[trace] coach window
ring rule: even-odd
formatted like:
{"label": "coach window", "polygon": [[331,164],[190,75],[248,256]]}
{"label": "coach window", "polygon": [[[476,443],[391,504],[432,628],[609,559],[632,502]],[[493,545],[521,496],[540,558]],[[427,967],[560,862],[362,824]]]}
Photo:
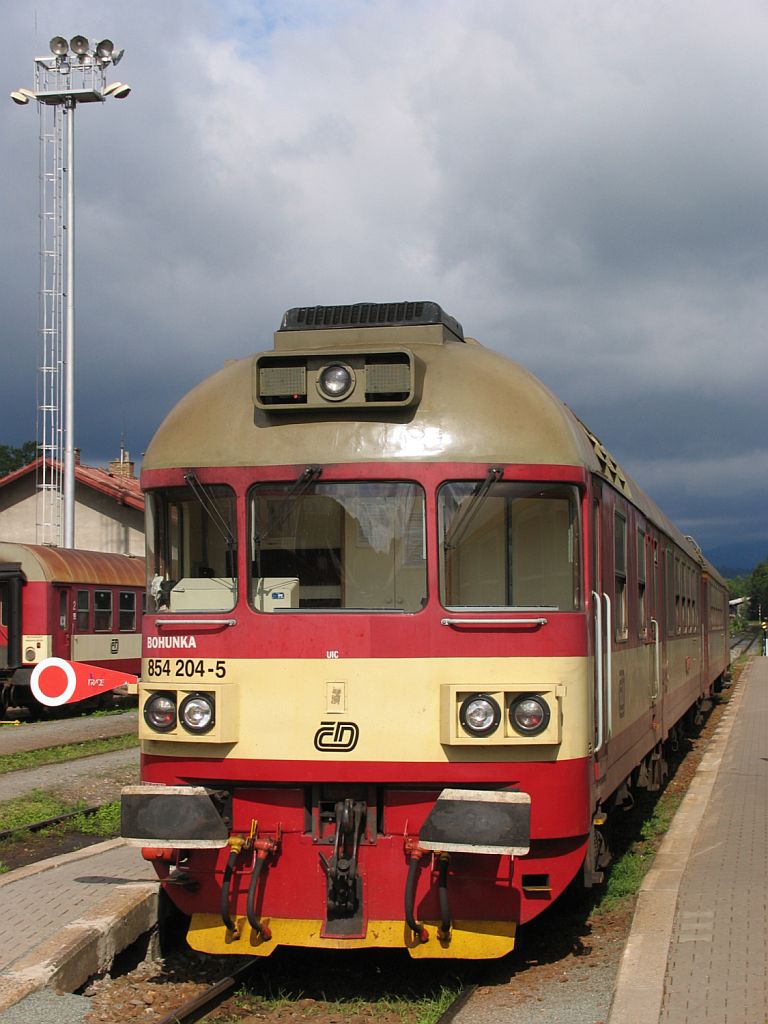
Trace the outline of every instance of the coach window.
{"label": "coach window", "polygon": [[671,549],[667,548],[664,551],[664,578],[667,632],[668,637],[673,637],[675,634],[675,589],[674,566],[674,557]]}
{"label": "coach window", "polygon": [[136,632],[136,595],[132,592],[121,592],[119,594],[119,631],[124,632]]}
{"label": "coach window", "polygon": [[328,610],[417,612],[426,604],[425,497],[421,486],[406,482],[323,482],[300,480],[292,483],[258,484],[250,493],[250,600],[256,611],[267,612]]}
{"label": "coach window", "polygon": [[112,632],[112,591],[95,590],[94,595],[94,630],[97,632]]}
{"label": "coach window", "polygon": [[641,528],[637,528],[637,568],[638,594],[639,636],[643,639],[647,634],[646,588],[647,570],[647,549],[646,532]]}
{"label": "coach window", "polygon": [[76,595],[75,625],[77,632],[86,633],[90,631],[90,592],[87,590],[77,590]]}
{"label": "coach window", "polygon": [[614,612],[615,634],[616,640],[626,640],[628,635],[627,608],[627,525],[626,520],[620,512],[614,512],[614,551],[615,595]]}
{"label": "coach window", "polygon": [[572,611],[580,607],[581,595],[580,589],[578,495],[576,488],[563,485],[496,481],[487,487],[483,482],[460,481],[442,485],[438,497],[441,601],[446,608],[477,609],[532,609]]}
{"label": "coach window", "polygon": [[153,490],[147,493],[147,545],[148,607],[153,612],[216,612],[232,610],[237,601],[236,554],[236,507],[234,494],[230,488],[220,485],[202,485],[193,472],[186,475],[187,486]]}

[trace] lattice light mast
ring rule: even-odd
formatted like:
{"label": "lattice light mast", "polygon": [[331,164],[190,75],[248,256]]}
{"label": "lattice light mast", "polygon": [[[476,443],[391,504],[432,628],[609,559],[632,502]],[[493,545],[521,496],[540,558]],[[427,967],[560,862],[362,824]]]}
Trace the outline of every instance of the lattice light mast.
{"label": "lattice light mast", "polygon": [[35,90],[21,88],[9,94],[16,104],[25,105],[36,99],[40,118],[40,274],[39,315],[41,347],[37,389],[37,441],[39,457],[36,528],[37,542],[74,548],[75,471],[74,426],[74,372],[75,358],[74,169],[75,109],[79,103],[105,102],[108,97],[125,98],[131,87],[119,82],[106,83],[107,67],[117,64],[124,54],[107,38],[92,46],[86,37],[77,35],[69,41],[58,35],[49,42],[52,56],[35,58]]}

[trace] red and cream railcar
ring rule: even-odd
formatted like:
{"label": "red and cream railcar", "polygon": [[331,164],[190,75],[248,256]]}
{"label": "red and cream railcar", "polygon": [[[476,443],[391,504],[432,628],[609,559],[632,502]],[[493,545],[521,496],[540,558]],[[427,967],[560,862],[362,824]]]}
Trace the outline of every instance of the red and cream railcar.
{"label": "red and cream railcar", "polygon": [[141,617],[146,584],[143,561],[125,555],[4,542],[0,542],[0,700],[3,711],[10,706],[25,706],[36,712],[41,709],[30,689],[30,678],[36,665],[51,656],[139,675],[141,660]]}
{"label": "red and cream railcar", "polygon": [[727,670],[725,588],[698,548],[668,521],[570,411],[527,371],[463,335],[460,325],[433,303],[300,308],[287,312],[272,351],[229,364],[183,399],[162,424],[145,457],[142,483],[148,497],[148,575],[153,607],[145,619],[140,715],[143,782],[123,795],[123,832],[153,860],[170,900],[189,918],[188,942],[201,952],[267,955],[280,944],[325,948],[397,947],[423,957],[497,957],[512,948],[516,928],[549,906],[580,872],[591,885],[605,857],[601,829],[613,804],[634,785],[658,786],[663,782],[666,743]]}

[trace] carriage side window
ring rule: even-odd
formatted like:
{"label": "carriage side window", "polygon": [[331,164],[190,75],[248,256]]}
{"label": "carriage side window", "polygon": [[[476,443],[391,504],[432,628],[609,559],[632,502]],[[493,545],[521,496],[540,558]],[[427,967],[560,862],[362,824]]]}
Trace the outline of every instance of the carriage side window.
{"label": "carriage side window", "polygon": [[112,632],[112,591],[96,590],[94,593],[94,630],[97,632]]}
{"label": "carriage side window", "polygon": [[459,481],[442,485],[438,497],[441,601],[445,607],[467,609],[539,609],[573,611],[581,605],[579,549],[578,491],[567,485],[494,481],[489,478],[485,482]]}
{"label": "carriage side window", "polygon": [[626,640],[628,635],[627,608],[627,527],[626,520],[622,514],[614,512],[614,538],[615,556],[614,563],[615,585],[615,601],[614,612],[615,634],[616,640]]}
{"label": "carriage side window", "polygon": [[637,529],[637,568],[638,594],[639,636],[644,638],[647,634],[646,586],[647,558],[647,549],[646,532],[641,528]]}
{"label": "carriage side window", "polygon": [[147,553],[148,607],[151,612],[212,612],[233,610],[237,602],[237,577],[236,502],[234,492],[227,486],[202,484],[193,472],[186,474],[187,485],[149,491],[147,495]]}
{"label": "carriage side window", "polygon": [[87,590],[77,590],[76,595],[75,626],[78,633],[86,633],[90,631],[90,592]]}
{"label": "carriage side window", "polygon": [[383,481],[325,482],[303,476],[298,481],[255,485],[250,494],[250,567],[249,600],[258,612],[332,610],[418,612],[426,602],[425,496],[421,487],[409,482]]}
{"label": "carriage side window", "polygon": [[124,632],[136,632],[136,596],[134,592],[121,592],[119,594],[119,631]]}
{"label": "carriage side window", "polygon": [[675,596],[675,632],[679,635],[682,630],[682,617],[681,606],[682,598],[681,563],[679,557],[675,556],[674,576]]}
{"label": "carriage side window", "polygon": [[674,636],[676,623],[675,614],[675,571],[673,551],[669,548],[666,548],[664,562],[665,594],[666,612],[667,634],[670,637]]}

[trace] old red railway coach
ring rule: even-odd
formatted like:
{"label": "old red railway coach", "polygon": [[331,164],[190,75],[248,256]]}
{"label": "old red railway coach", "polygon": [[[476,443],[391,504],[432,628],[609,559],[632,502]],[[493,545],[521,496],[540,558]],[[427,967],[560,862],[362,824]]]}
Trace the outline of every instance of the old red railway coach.
{"label": "old red railway coach", "polygon": [[286,312],[272,351],[228,364],[185,397],[163,422],[146,455],[141,481],[147,494],[149,613],[145,616],[140,716],[142,783],[123,794],[123,831],[154,863],[168,899],[189,919],[188,942],[201,952],[267,955],[280,945],[331,948],[395,947],[421,957],[494,957],[512,949],[516,927],[546,909],[577,876],[592,885],[608,855],[602,826],[634,786],[659,787],[664,777],[667,745],[716,685],[727,668],[725,587],[695,544],[668,521],[576,417],[526,370],[464,336],[460,325],[433,302],[300,308]]}
{"label": "old red railway coach", "polygon": [[141,618],[145,589],[144,566],[141,560],[121,554],[5,542],[0,542],[0,707],[4,711],[10,706],[25,706],[35,713],[42,711],[29,686],[34,667],[51,657],[83,662],[96,667],[109,668],[138,675],[141,661]]}

